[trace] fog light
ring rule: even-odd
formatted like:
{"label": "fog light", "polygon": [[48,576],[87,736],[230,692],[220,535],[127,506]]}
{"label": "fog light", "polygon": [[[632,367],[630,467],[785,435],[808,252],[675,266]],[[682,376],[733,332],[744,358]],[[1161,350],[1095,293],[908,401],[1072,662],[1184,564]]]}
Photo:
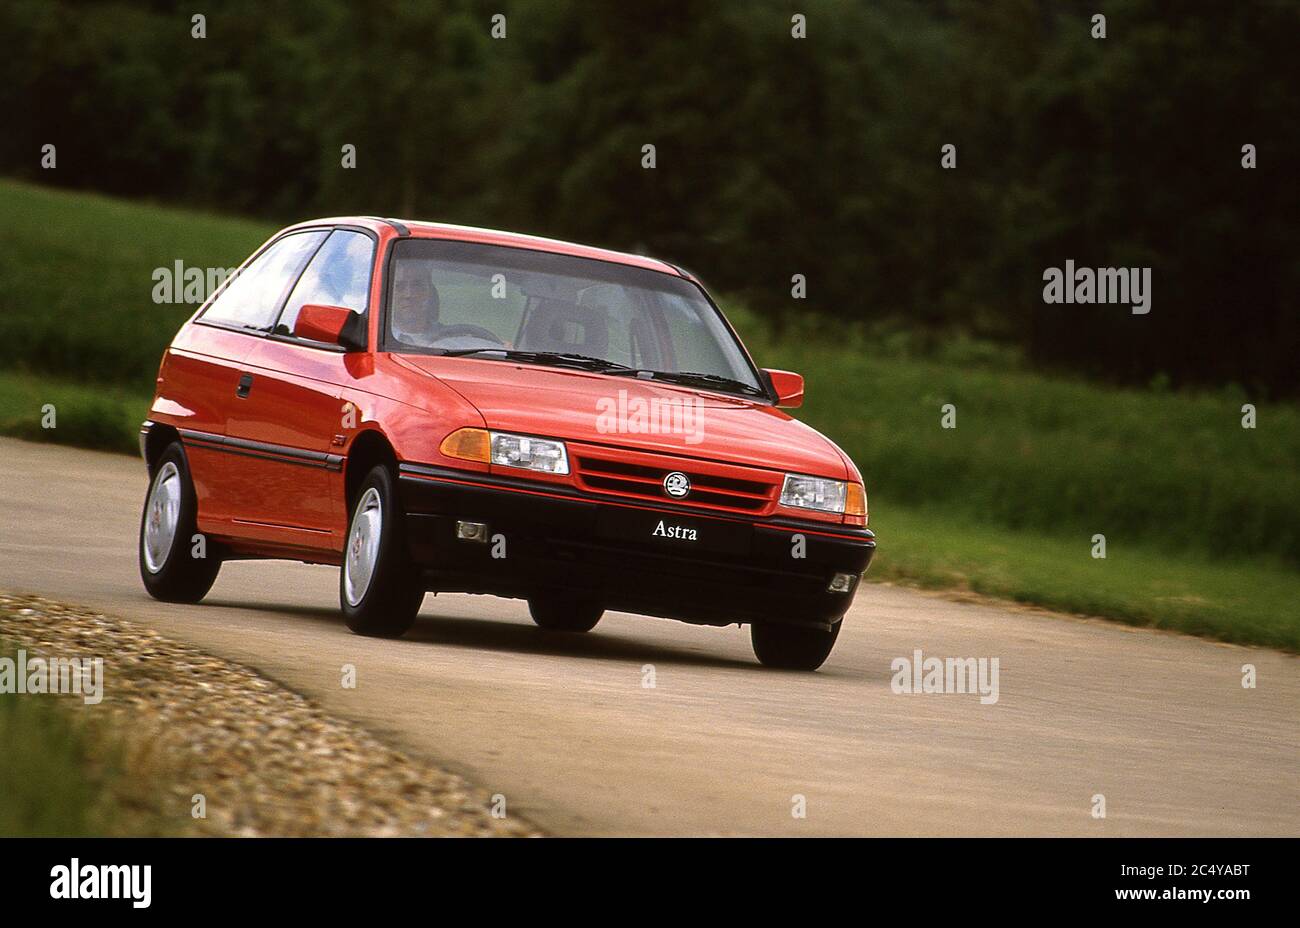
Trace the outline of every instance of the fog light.
{"label": "fog light", "polygon": [[488,526],[484,523],[457,521],[456,526],[457,539],[485,543],[488,539]]}
{"label": "fog light", "polygon": [[828,591],[832,592],[843,593],[849,592],[852,588],[855,580],[855,575],[848,573],[836,573],[832,579],[828,587]]}

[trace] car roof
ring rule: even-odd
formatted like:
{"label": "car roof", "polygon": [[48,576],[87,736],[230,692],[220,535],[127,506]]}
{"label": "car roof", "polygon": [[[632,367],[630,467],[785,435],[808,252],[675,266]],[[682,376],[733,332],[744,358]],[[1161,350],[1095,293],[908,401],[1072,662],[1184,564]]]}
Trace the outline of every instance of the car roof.
{"label": "car roof", "polygon": [[395,228],[403,237],[453,240],[528,249],[610,262],[643,268],[689,278],[689,274],[671,263],[650,257],[532,235],[461,225],[414,220],[393,219],[370,216],[346,216],[311,220],[295,224],[291,229],[325,225],[359,225],[378,232],[386,228]]}

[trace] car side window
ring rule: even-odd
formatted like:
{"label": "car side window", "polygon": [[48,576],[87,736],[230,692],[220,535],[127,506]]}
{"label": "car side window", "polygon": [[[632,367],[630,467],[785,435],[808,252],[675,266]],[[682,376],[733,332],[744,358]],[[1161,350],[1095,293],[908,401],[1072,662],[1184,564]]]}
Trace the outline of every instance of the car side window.
{"label": "car side window", "polygon": [[311,255],[327,235],[326,230],[290,234],[272,244],[253,262],[236,275],[203,313],[202,320],[259,330],[269,330],[287,290]]}
{"label": "car side window", "polygon": [[276,334],[291,335],[299,313],[304,305],[316,304],[342,307],[362,316],[367,310],[375,243],[368,235],[353,231],[335,230],[312,259],[293,290],[275,329]]}

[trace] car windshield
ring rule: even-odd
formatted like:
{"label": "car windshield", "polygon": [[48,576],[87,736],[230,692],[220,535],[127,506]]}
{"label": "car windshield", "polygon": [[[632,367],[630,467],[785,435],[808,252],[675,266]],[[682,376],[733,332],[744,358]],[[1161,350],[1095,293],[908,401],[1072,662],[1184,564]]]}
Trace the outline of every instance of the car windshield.
{"label": "car windshield", "polygon": [[529,363],[554,364],[643,377],[751,395],[764,394],[754,369],[715,308],[693,282],[667,273],[603,261],[517,248],[450,241],[409,239],[397,242],[388,277],[385,349],[400,353],[467,355]]}

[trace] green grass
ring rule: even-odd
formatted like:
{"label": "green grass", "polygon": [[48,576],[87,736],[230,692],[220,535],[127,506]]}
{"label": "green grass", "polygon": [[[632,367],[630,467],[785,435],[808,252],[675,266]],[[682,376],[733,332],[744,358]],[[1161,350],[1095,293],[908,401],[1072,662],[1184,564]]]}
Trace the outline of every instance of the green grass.
{"label": "green grass", "polygon": [[8,837],[87,835],[99,833],[99,826],[106,817],[97,775],[90,770],[89,751],[84,734],[64,710],[46,697],[0,696],[0,751],[6,762],[0,766],[0,835]]}
{"label": "green grass", "polygon": [[1108,543],[1106,559],[1093,559],[1090,536],[1065,537],[971,523],[942,510],[876,503],[876,522],[880,548],[868,578],[935,589],[960,589],[1029,604],[1242,643],[1300,651],[1300,574],[1275,564],[1171,555],[1145,545]]}
{"label": "green grass", "polygon": [[83,381],[129,385],[139,390],[151,390],[161,354],[183,321],[198,308],[194,305],[153,303],[155,268],[172,268],[178,258],[187,267],[237,267],[273,230],[260,223],[155,207],[81,193],[55,190],[0,180],[0,285],[0,367],[24,368]]}
{"label": "green grass", "polygon": [[[931,586],[965,587],[982,593],[1128,621],[1300,650],[1296,603],[1300,602],[1300,410],[1295,405],[1258,403],[1258,428],[1241,428],[1242,404],[1254,400],[1240,390],[1195,394],[1116,389],[1026,370],[1007,349],[958,337],[937,339],[910,332],[837,331],[826,321],[795,326],[779,335],[741,308],[727,309],[761,365],[798,370],[807,376],[807,404],[797,415],[836,440],[863,470],[881,551],[871,576]],[[0,362],[18,370],[0,375],[0,433],[134,453],[159,356],[192,307],[153,304],[151,271],[181,258],[187,266],[236,266],[273,230],[261,224],[0,181],[0,203],[9,221],[0,230]],[[58,428],[41,429],[41,406],[55,403]],[[1091,537],[1106,535],[1109,558],[1091,559]],[[955,405],[957,429],[940,428],[941,406]]]}
{"label": "green grass", "polygon": [[157,836],[175,832],[154,807],[161,788],[148,764],[128,763],[124,746],[105,727],[92,723],[60,697],[44,695],[0,695],[0,834],[5,837],[95,836]]}
{"label": "green grass", "polygon": [[[151,403],[152,396],[114,387],[88,385],[32,374],[0,372],[0,433],[35,441],[42,441],[131,454],[139,453],[138,432]],[[46,406],[53,406],[52,417],[47,414]]]}

